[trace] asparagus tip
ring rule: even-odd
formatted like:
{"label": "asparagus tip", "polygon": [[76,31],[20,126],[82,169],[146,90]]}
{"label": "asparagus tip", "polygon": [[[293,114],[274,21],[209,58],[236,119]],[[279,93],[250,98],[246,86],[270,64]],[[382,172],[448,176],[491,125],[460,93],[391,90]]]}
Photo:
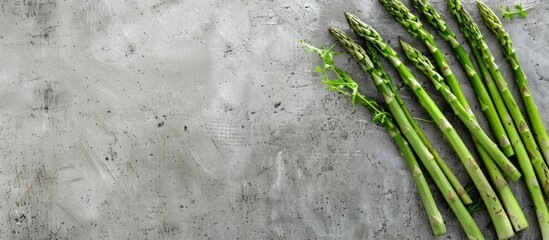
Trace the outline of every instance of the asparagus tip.
{"label": "asparagus tip", "polygon": [[353,15],[352,14],[348,12],[344,12],[345,17],[348,19],[352,17]]}
{"label": "asparagus tip", "polygon": [[398,39],[403,49],[409,48],[410,46],[411,45],[407,43],[404,39],[399,36]]}
{"label": "asparagus tip", "polygon": [[340,29],[336,28],[329,28],[329,33],[330,31],[331,35],[337,38],[342,36],[343,32]]}
{"label": "asparagus tip", "polygon": [[346,19],[351,26],[358,21],[358,17],[357,17],[354,15],[348,12],[344,12],[345,16]]}

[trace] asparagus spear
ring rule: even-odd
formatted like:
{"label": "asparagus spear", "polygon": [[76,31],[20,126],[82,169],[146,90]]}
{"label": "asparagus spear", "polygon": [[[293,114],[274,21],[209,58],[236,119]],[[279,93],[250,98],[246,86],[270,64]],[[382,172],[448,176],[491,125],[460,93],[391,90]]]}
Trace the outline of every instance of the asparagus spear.
{"label": "asparagus spear", "polygon": [[[458,101],[456,96],[451,91],[449,87],[444,83],[444,79],[434,70],[434,66],[430,65],[430,61],[418,51],[411,46],[401,41],[403,47],[407,55],[414,63],[421,70],[432,79],[436,87],[450,104],[458,116],[476,139],[475,142],[484,146],[483,140],[485,144],[490,144],[490,139],[479,126],[472,112],[468,112],[462,104]],[[520,177],[520,174],[507,158],[507,162],[499,162],[504,159],[496,159],[501,168],[505,169],[507,174],[515,181]]]}
{"label": "asparagus spear", "polygon": [[[512,191],[505,180],[503,176],[489,155],[479,145],[476,139],[474,138],[475,145],[479,151],[481,158],[484,162],[489,175],[497,191],[502,199],[503,204],[508,215],[515,230],[518,231],[528,227],[528,222],[515,197]],[[414,64],[418,68],[427,76],[428,76],[435,85],[437,89],[454,109],[460,118],[465,122],[469,121],[472,117],[462,116],[467,113],[444,82],[444,78],[437,72],[432,64],[421,52],[402,40],[400,40],[401,45],[406,55]]]}
{"label": "asparagus spear", "polygon": [[[402,25],[406,27],[408,31],[421,40],[427,47],[433,55],[436,63],[440,66],[441,71],[446,78],[448,84],[459,101],[470,114],[472,112],[459,86],[459,83],[452,73],[447,63],[445,58],[434,41],[434,37],[423,28],[421,22],[398,0],[379,0],[382,4]],[[517,181],[520,175],[516,169],[506,157],[504,153],[498,149],[496,145],[488,138],[482,138],[477,136],[481,144],[494,160],[495,159],[500,167],[513,181]],[[501,143],[505,143],[504,149],[512,151],[509,141],[498,141]],[[514,171],[514,175],[506,169],[507,166],[513,166],[510,170]]]}
{"label": "asparagus spear", "polygon": [[459,199],[455,191],[445,177],[442,171],[415,131],[413,131],[412,127],[406,116],[395,99],[395,95],[386,83],[382,76],[383,74],[375,68],[368,54],[357,44],[344,33],[337,29],[331,28],[330,32],[338,41],[342,45],[356,58],[363,69],[370,74],[378,90],[383,96],[386,103],[398,124],[402,132],[415,151],[440,190],[462,226],[465,232],[470,239],[484,239],[483,235],[463,204]]}
{"label": "asparagus spear", "polygon": [[[412,0],[414,7],[418,10],[437,31],[440,36],[450,45],[466,73],[474,89],[477,94],[481,109],[485,114],[494,134],[499,141],[499,146],[506,146],[510,144],[508,136],[488,92],[485,87],[477,70],[469,56],[459,42],[456,36],[452,30],[448,28],[444,20],[430,4],[425,0]],[[505,148],[501,148],[508,157],[510,152]]]}
{"label": "asparagus spear", "polygon": [[549,137],[543,123],[534,100],[531,95],[526,77],[516,55],[509,35],[505,29],[504,29],[500,20],[488,6],[477,0],[477,4],[483,19],[486,25],[496,36],[499,40],[503,48],[506,58],[511,65],[514,73],[515,79],[517,85],[530,120],[531,125],[544,158],[549,165]]}
{"label": "asparagus spear", "polygon": [[[482,73],[485,77],[487,82],[491,82],[490,92],[498,110],[499,115],[502,119],[506,119],[505,124],[508,135],[516,154],[519,165],[526,181],[526,184],[533,202],[543,239],[549,239],[549,212],[543,196],[543,194],[533,168],[534,160],[531,162],[528,154],[523,144],[512,120],[506,108],[502,98],[490,75],[487,68],[482,60],[479,52],[476,48],[472,48]],[[537,164],[544,162],[540,160],[537,160]]]}
{"label": "asparagus spear", "polygon": [[[532,199],[543,239],[549,239],[549,212],[543,196],[543,194],[535,174],[534,169],[535,168],[539,168],[539,163],[543,163],[543,161],[534,159],[530,160],[529,156],[522,142],[509,113],[507,110],[500,93],[495,85],[487,68],[482,60],[479,50],[473,47],[472,49],[479,65],[482,73],[485,76],[486,82],[490,82],[489,87],[490,92],[498,110],[500,117],[505,120],[505,124],[508,135],[512,145],[514,148],[517,156],[517,160],[524,176],[528,190]],[[537,162],[536,167],[531,166]]]}
{"label": "asparagus spear", "polygon": [[461,90],[457,81],[451,72],[442,53],[438,49],[431,35],[425,31],[416,17],[410,13],[408,9],[398,0],[380,0],[380,1],[388,11],[412,33],[420,38],[428,47],[435,57],[442,65],[446,66],[442,72],[447,78],[449,84],[455,80],[453,92],[457,99],[469,114],[463,116],[473,116],[473,117],[464,124],[470,129],[472,134],[479,140],[479,142],[490,155],[504,172],[513,181],[517,181],[520,177],[520,173],[513,165],[505,155],[492,141],[480,127],[477,123],[465,98],[461,98],[459,97]]}
{"label": "asparagus spear", "polygon": [[455,130],[412,74],[408,68],[401,62],[396,53],[381,37],[372,27],[362,22],[354,15],[346,13],[346,17],[349,24],[353,30],[368,41],[374,44],[384,57],[388,58],[392,64],[397,70],[404,81],[413,91],[420,101],[421,105],[425,108],[456,152],[481,195],[492,220],[497,233],[500,238],[508,238],[514,235],[513,229],[507,216],[497,196],[471,154]]}
{"label": "asparagus spear", "polygon": [[[386,112],[376,101],[361,94],[358,90],[358,84],[344,71],[335,65],[333,61],[334,52],[329,48],[322,47],[318,48],[302,41],[308,50],[315,52],[323,59],[323,67],[319,67],[323,82],[327,84],[331,90],[335,90],[352,99],[353,103],[357,102],[367,108],[373,115],[372,121],[384,126],[395,142],[409,169],[413,176],[414,181],[418,190],[423,203],[429,217],[430,224],[433,231],[434,235],[438,236],[446,233],[446,229],[440,213],[423,174],[412,150],[395,123],[390,113]],[[330,70],[337,77],[333,79],[327,76]]]}
{"label": "asparagus spear", "polygon": [[[421,40],[429,50],[433,56],[436,64],[437,64],[448,85],[458,100],[465,108],[468,112],[472,112],[468,103],[461,89],[459,82],[454,75],[443,53],[439,49],[434,40],[434,38],[429,32],[424,29],[422,24],[418,18],[410,12],[408,8],[399,0],[379,0],[380,2],[390,14],[394,16],[397,21],[401,23],[413,36]],[[503,151],[506,157],[514,154],[514,153],[510,144],[506,139],[501,138],[497,141],[500,145],[502,150],[496,149],[491,149],[494,147],[483,145],[489,154],[495,159],[501,159],[501,151]],[[497,137],[503,136],[498,133]],[[504,166],[500,165],[498,166],[502,167]]]}
{"label": "asparagus spear", "polygon": [[[509,138],[516,152],[518,161],[526,180],[526,184],[531,195],[543,239],[549,239],[549,212],[542,193],[538,180],[534,173],[534,168],[538,174],[540,169],[543,162],[540,158],[536,159],[533,155],[528,153],[523,144],[515,127],[511,117],[506,107],[499,91],[493,80],[491,75],[482,58],[482,55],[478,47],[478,43],[473,37],[475,35],[468,32],[479,28],[474,28],[473,22],[470,16],[464,9],[459,1],[449,1],[449,5],[451,10],[458,20],[459,26],[470,45],[473,53],[476,59],[488,89],[494,101],[497,110],[500,117],[504,122]],[[542,181],[543,185],[547,185],[547,182]],[[541,179],[543,177],[537,176]]]}
{"label": "asparagus spear", "polygon": [[[448,0],[449,7],[458,20],[459,25],[470,44],[474,52],[479,55],[479,62],[483,62],[491,76],[505,104],[506,108],[496,105],[497,111],[509,111],[510,116],[518,130],[536,173],[542,185],[545,194],[549,195],[549,170],[538,148],[530,130],[512,94],[509,90],[507,85],[491,52],[488,47],[478,27],[461,4],[459,0]],[[487,85],[493,97],[494,97],[492,82],[487,82]],[[493,103],[499,103],[495,99]]]}
{"label": "asparagus spear", "polygon": [[[478,96],[479,101],[486,116],[496,136],[501,136],[502,141],[509,141],[506,133],[491,98],[485,87],[470,58],[461,45],[457,40],[456,35],[447,27],[445,22],[432,6],[425,0],[412,0],[414,7],[425,16],[427,20],[437,31],[442,38],[449,43],[454,52],[468,76]],[[502,177],[500,172],[495,168],[493,161],[486,152],[475,143],[480,157],[483,161],[494,186],[502,198],[502,201],[515,230],[518,231],[528,226],[528,223],[510,188]],[[514,149],[519,159],[519,165],[523,172],[532,169],[521,141],[517,138],[511,145],[515,148],[521,149]],[[511,121],[510,124],[506,124],[504,128],[510,128],[506,131],[513,131],[517,137],[516,130]],[[533,172],[529,172],[528,176],[534,176]],[[528,165],[525,167],[521,166],[524,164]],[[546,208],[543,202],[543,208]],[[538,185],[538,192],[540,193]]]}
{"label": "asparagus spear", "polygon": [[400,106],[406,116],[406,117],[412,126],[413,130],[417,133],[419,137],[431,153],[439,166],[444,173],[448,180],[454,188],[461,200],[465,204],[471,204],[472,200],[449,166],[430,142],[424,132],[415,119],[405,104],[403,100],[398,93],[390,77],[385,71],[382,66],[375,49],[371,44],[366,44],[365,49],[366,52],[373,64],[374,68],[378,70],[390,89],[395,95],[395,99]]}

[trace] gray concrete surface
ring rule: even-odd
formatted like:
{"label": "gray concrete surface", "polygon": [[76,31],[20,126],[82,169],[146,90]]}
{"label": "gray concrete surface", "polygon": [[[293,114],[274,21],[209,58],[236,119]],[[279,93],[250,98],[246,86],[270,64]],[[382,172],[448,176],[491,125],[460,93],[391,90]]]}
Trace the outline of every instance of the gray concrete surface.
{"label": "gray concrete surface", "polygon": [[[371,123],[369,114],[362,108],[351,109],[349,101],[336,93],[326,91],[312,68],[321,62],[314,54],[303,51],[298,42],[303,38],[317,44],[333,44],[326,27],[337,26],[347,30],[342,13],[349,10],[372,24],[394,47],[398,36],[417,44],[374,0],[319,1],[315,0],[205,1],[161,0],[152,1],[72,0],[0,0],[0,110],[0,162],[0,239],[433,239],[418,195],[402,160],[384,129]],[[544,121],[549,126],[549,60],[547,2],[527,0],[523,3],[537,5],[526,20],[505,21],[524,66]],[[512,184],[532,226],[517,235],[517,239],[535,239],[540,237],[524,183]],[[452,151],[432,124],[425,123],[424,128],[464,182],[470,182]],[[449,232],[443,239],[464,239],[464,234],[445,204],[440,204]],[[493,231],[485,211],[473,215],[487,238],[493,239]],[[495,41],[482,27],[510,83],[512,76]],[[358,79],[366,79],[352,59],[339,57],[340,64]],[[402,86],[403,94],[418,117],[427,117],[411,93]],[[458,30],[443,0],[436,0],[435,4]],[[361,87],[368,96],[378,96],[369,83]],[[463,85],[470,100],[474,100],[470,86],[464,79]],[[487,3],[495,8],[513,1],[491,1]],[[472,1],[465,3],[479,20]],[[448,116],[457,124],[457,120],[448,110]],[[454,69],[463,80],[462,71]]]}

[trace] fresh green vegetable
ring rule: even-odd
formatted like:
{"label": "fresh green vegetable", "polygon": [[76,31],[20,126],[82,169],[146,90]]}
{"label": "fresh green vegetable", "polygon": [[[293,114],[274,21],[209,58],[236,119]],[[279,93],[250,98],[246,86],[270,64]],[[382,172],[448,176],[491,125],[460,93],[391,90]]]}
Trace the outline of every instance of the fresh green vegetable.
{"label": "fresh green vegetable", "polygon": [[[445,22],[432,6],[425,0],[413,0],[413,5],[425,16],[427,20],[438,32],[441,37],[449,43],[468,76],[478,96],[481,107],[487,118],[496,136],[502,136],[502,141],[509,141],[509,140],[491,98],[473,64],[471,60],[457,39],[455,34],[447,27]],[[480,157],[484,162],[489,175],[496,189],[502,198],[503,203],[515,230],[517,231],[529,226],[520,207],[505,180],[501,177],[501,173],[493,168],[493,160],[488,156],[484,150],[477,147]],[[518,157],[523,159],[532,168],[529,162],[528,156],[526,155],[520,139],[516,139],[515,145],[519,145],[522,147],[520,151],[514,150],[522,154]],[[516,131],[511,121],[510,126],[505,124],[505,128],[509,126],[511,131]],[[521,167],[523,171],[526,169]]]}
{"label": "fresh green vegetable", "polygon": [[[322,47],[318,48],[303,41],[302,42],[307,49],[316,53],[323,59],[323,65],[317,68],[322,76],[322,81],[328,85],[328,89],[335,90],[352,99],[353,104],[358,103],[369,109],[373,116],[372,121],[384,126],[395,142],[409,169],[413,176],[414,181],[418,189],[421,198],[428,215],[434,235],[438,236],[446,233],[446,228],[424,176],[415,157],[414,153],[395,123],[390,113],[386,112],[381,105],[374,100],[363,95],[358,90],[358,84],[344,71],[334,64],[333,56],[336,54],[331,48]],[[328,77],[331,71],[336,78]]]}
{"label": "fresh green vegetable", "polygon": [[[493,144],[486,133],[481,129],[473,115],[472,112],[467,111],[463,105],[458,101],[457,97],[453,94],[448,86],[444,82],[444,78],[438,74],[429,60],[418,51],[410,45],[402,41],[400,42],[408,58],[423,72],[432,80],[438,90],[452,107],[454,111],[468,129],[474,138],[483,146]],[[518,180],[521,175],[520,173],[507,158],[494,159],[509,177],[514,181]]]}
{"label": "fresh green vegetable", "polygon": [[490,92],[495,103],[501,118],[506,119],[504,125],[506,128],[511,143],[515,150],[518,162],[523,174],[535,208],[539,226],[540,226],[543,239],[548,239],[549,233],[549,223],[548,218],[549,214],[547,206],[544,199],[542,191],[532,165],[537,163],[537,169],[542,168],[539,164],[544,162],[540,160],[530,159],[517,130],[507,109],[499,91],[493,80],[480,55],[479,50],[473,47],[472,49],[474,54],[481,69],[482,74],[485,76],[486,82],[490,83],[489,88]]}
{"label": "fresh green vegetable", "polygon": [[514,5],[513,9],[512,9],[508,6],[504,7],[502,6],[501,10],[503,18],[508,18],[509,20],[513,20],[517,15],[520,18],[525,18],[527,17],[527,13],[526,11],[532,7],[523,8],[523,7],[521,3],[518,3]]}
{"label": "fresh green vegetable", "polygon": [[[515,230],[518,231],[528,227],[528,222],[514,195],[497,166],[491,158],[482,147],[480,147],[475,137],[474,142],[483,161],[494,186],[502,199],[503,204],[508,215]],[[472,119],[471,115],[465,116],[467,113],[445,83],[443,78],[435,69],[435,68],[427,58],[421,52],[402,40],[400,42],[403,49],[408,58],[413,62],[415,66],[431,79],[436,88],[453,108],[456,113],[464,123],[470,122]]]}
{"label": "fresh green vegetable", "polygon": [[507,238],[514,235],[513,229],[505,211],[495,192],[484,175],[471,154],[453,127],[439,109],[434,102],[421,86],[406,66],[402,63],[397,54],[381,37],[372,27],[362,22],[354,15],[346,13],[346,17],[349,24],[354,31],[371,43],[386,57],[397,70],[404,81],[412,90],[416,96],[420,100],[420,104],[425,108],[456,152],[481,195],[496,229],[499,238]]}
{"label": "fresh green vegetable", "polygon": [[463,203],[466,204],[471,204],[472,201],[468,194],[460,182],[457,178],[452,170],[434,147],[430,142],[424,132],[410,112],[397,90],[392,80],[382,67],[378,56],[374,47],[370,44],[365,44],[365,50],[367,54],[372,62],[374,66],[380,73],[382,77],[386,82],[388,86],[395,95],[395,99],[400,106],[406,116],[408,120],[412,126],[413,130],[417,133],[421,140],[432,154],[435,160],[446,176],[448,180],[452,185]]}
{"label": "fresh green vegetable", "polygon": [[[466,99],[459,85],[459,81],[456,79],[444,55],[437,46],[432,35],[424,29],[422,24],[416,16],[412,14],[406,6],[400,0],[378,0],[388,12],[415,37],[421,40],[423,44],[427,47],[433,56],[437,65],[454,93],[458,99]],[[470,108],[467,104],[466,109],[470,112]],[[466,100],[460,100],[460,102],[466,102]]]}
{"label": "fresh green vegetable", "polygon": [[402,132],[417,154],[425,167],[433,179],[459,221],[467,235],[474,239],[484,239],[484,238],[478,227],[450,184],[431,154],[420,139],[416,132],[412,128],[411,124],[406,117],[400,106],[395,100],[395,95],[386,83],[386,79],[383,79],[382,73],[375,68],[373,63],[364,49],[357,44],[344,33],[337,29],[331,28],[330,32],[338,41],[342,45],[355,57],[364,71],[368,72],[371,76],[378,90],[383,96],[386,103],[398,124]]}
{"label": "fresh green vegetable", "polygon": [[[468,76],[479,98],[481,108],[486,115],[493,130],[496,136],[500,134],[505,134],[501,139],[509,141],[495,107],[490,96],[485,87],[470,58],[461,45],[456,39],[456,35],[447,27],[445,22],[432,6],[424,0],[413,0],[414,6],[426,17],[428,21],[438,32],[441,37],[449,43]],[[485,151],[477,147],[480,157],[483,161],[494,186],[502,198],[502,201],[515,230],[517,231],[528,226],[528,223],[513,194],[506,182],[498,171],[495,171],[493,161]],[[521,148],[520,150],[515,150],[518,156],[525,164],[529,165],[529,168],[519,164],[523,172],[527,169],[532,169],[522,143],[518,137],[512,145]],[[513,123],[509,121],[510,125],[505,125],[506,128],[511,128],[507,131],[512,131],[517,135]],[[533,176],[533,171],[528,173]]]}
{"label": "fresh green vegetable", "polygon": [[496,36],[499,40],[503,48],[506,58],[510,63],[514,73],[515,79],[517,85],[530,120],[530,122],[538,144],[547,164],[549,164],[549,137],[546,130],[528,86],[528,82],[516,54],[511,40],[509,35],[498,18],[489,7],[478,0],[477,4],[481,13],[481,15],[486,25]]}
{"label": "fresh green vegetable", "polygon": [[[549,170],[541,155],[534,138],[521,112],[500,71],[498,66],[481,33],[476,24],[460,3],[459,0],[449,0],[449,5],[454,15],[458,16],[458,23],[463,32],[466,32],[465,36],[473,41],[472,48],[476,48],[481,56],[481,61],[484,62],[503,99],[512,119],[517,127],[523,142],[530,157],[536,173],[542,184],[545,193],[549,195]],[[504,109],[498,108],[499,111]]]}
{"label": "fresh green vegetable", "polygon": [[[497,109],[501,119],[504,120],[504,126],[505,126],[511,142],[517,154],[517,159],[520,166],[525,177],[526,183],[532,199],[536,212],[543,239],[549,239],[549,213],[538,180],[542,181],[544,186],[548,186],[547,178],[544,174],[543,166],[544,164],[543,160],[534,156],[532,152],[528,153],[520,139],[511,116],[508,112],[500,92],[494,81],[485,61],[484,61],[481,48],[479,47],[483,40],[477,25],[473,21],[471,17],[463,7],[459,0],[449,0],[448,3],[451,10],[458,20],[458,24],[464,35],[468,41],[479,66],[484,77],[485,82]],[[534,168],[539,177],[537,179],[534,173]]]}
{"label": "fresh green vegetable", "polygon": [[[390,14],[394,16],[397,21],[401,23],[411,34],[422,41],[431,53],[442,74],[446,78],[447,83],[459,102],[463,105],[467,112],[472,113],[468,103],[462,91],[458,81],[453,74],[443,53],[440,51],[431,34],[423,28],[422,24],[416,16],[410,13],[409,9],[399,0],[380,0],[380,2]],[[505,169],[510,163],[506,156],[489,138],[485,139],[477,137],[482,145],[492,158],[496,160],[500,168],[507,174],[511,173]],[[506,149],[509,155],[513,153],[512,147],[508,141],[499,141],[497,142],[506,144],[502,145],[502,149]],[[513,170],[516,175],[508,175],[513,181],[517,181],[521,174],[515,169]]]}
{"label": "fresh green vegetable", "polygon": [[461,64],[474,89],[477,94],[481,109],[485,114],[498,143],[506,155],[510,156],[514,153],[512,148],[506,148],[503,146],[507,146],[510,144],[509,139],[501,120],[486,88],[473,62],[469,57],[469,55],[458,41],[456,36],[452,30],[448,28],[445,21],[429,3],[425,0],[411,0],[414,6],[427,20],[437,31],[440,36],[450,45],[458,60]]}

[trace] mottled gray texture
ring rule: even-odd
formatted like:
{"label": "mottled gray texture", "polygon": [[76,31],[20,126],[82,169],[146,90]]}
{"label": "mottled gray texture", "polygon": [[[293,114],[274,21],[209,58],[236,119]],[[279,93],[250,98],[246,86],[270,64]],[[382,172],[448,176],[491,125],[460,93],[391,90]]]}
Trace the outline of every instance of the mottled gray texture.
{"label": "mottled gray texture", "polygon": [[[328,92],[312,69],[320,61],[314,54],[303,51],[298,42],[304,38],[316,44],[332,44],[326,27],[333,26],[347,29],[342,13],[348,11],[356,14],[375,27],[395,47],[398,35],[419,46],[374,0],[318,1],[314,0],[238,1],[208,0],[201,1],[165,0],[150,1],[76,0],[0,0],[0,106],[2,117],[0,121],[0,180],[3,199],[0,205],[0,239],[432,239],[432,234],[409,173],[385,130],[371,123],[369,113],[361,107],[351,108],[348,100],[333,92]],[[544,122],[549,126],[549,60],[549,22],[547,1],[525,1],[525,5],[537,4],[526,20],[505,21],[524,66]],[[425,128],[442,154],[452,165],[464,183],[470,182],[452,151],[432,124],[424,123]],[[531,224],[517,239],[535,239],[539,234],[524,183],[512,184]],[[362,87],[367,95],[378,97],[369,81],[352,60],[343,56],[337,61],[357,79],[366,79]],[[447,239],[464,239],[462,231],[445,204],[439,206],[447,224]],[[493,37],[481,26],[510,82],[512,76]],[[487,238],[493,238],[493,232],[485,211],[474,215]],[[427,117],[411,93],[402,86],[405,98],[418,117]],[[456,30],[453,18],[442,0],[433,3],[441,10]],[[474,100],[470,86],[455,68],[469,99]],[[473,1],[463,1],[479,20]],[[503,2],[492,0],[487,3],[497,9]],[[443,100],[433,91],[436,101]],[[440,41],[445,52],[448,46]]]}

